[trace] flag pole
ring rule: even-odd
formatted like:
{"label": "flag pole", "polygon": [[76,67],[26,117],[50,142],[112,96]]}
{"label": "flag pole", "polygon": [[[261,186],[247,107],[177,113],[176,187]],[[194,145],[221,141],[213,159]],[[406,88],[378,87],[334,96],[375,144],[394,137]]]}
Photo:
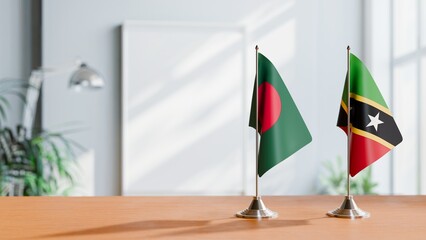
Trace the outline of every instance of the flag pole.
{"label": "flag pole", "polygon": [[256,106],[256,154],[256,170],[255,174],[256,180],[256,198],[259,198],[259,191],[258,187],[259,177],[258,171],[259,161],[259,135],[258,116],[259,112],[258,105],[258,85],[259,87],[258,80],[258,50],[259,48],[257,44],[255,48],[256,52],[256,69],[255,82]]}
{"label": "flag pole", "polygon": [[351,146],[351,136],[352,132],[351,127],[351,107],[350,94],[351,90],[350,85],[351,87],[350,70],[350,47],[348,44],[347,49],[347,195],[349,198],[350,194],[350,166],[351,160],[350,162],[351,152],[350,150]]}
{"label": "flag pole", "polygon": [[255,150],[256,156],[256,164],[255,171],[256,169],[255,177],[256,175],[255,186],[255,195],[252,200],[251,203],[247,209],[237,212],[235,216],[242,218],[254,218],[258,219],[267,218],[274,218],[278,216],[277,212],[272,211],[266,207],[261,198],[259,194],[259,185],[258,187],[259,179],[258,169],[259,163],[259,138],[258,105],[259,101],[258,100],[258,86],[259,88],[258,79],[258,52],[259,48],[257,44],[255,47],[256,53],[256,64],[255,87],[255,93],[256,99],[255,103],[256,111],[255,115],[256,121],[256,152]]}
{"label": "flag pole", "polygon": [[340,207],[334,210],[327,212],[327,215],[331,217],[346,218],[356,219],[357,218],[367,218],[371,215],[369,213],[362,210],[358,207],[352,195],[350,195],[350,172],[351,140],[352,136],[351,123],[351,109],[350,96],[351,92],[350,65],[350,46],[347,46],[347,193],[343,202]]}

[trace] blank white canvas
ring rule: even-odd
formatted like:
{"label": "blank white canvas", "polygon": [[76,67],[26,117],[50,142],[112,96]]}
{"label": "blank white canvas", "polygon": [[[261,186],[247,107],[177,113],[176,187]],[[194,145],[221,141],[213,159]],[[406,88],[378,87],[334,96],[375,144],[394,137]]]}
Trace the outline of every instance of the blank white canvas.
{"label": "blank white canvas", "polygon": [[231,195],[242,194],[244,186],[243,140],[248,120],[243,110],[246,106],[243,100],[244,80],[245,76],[244,33],[243,29],[227,25],[197,24],[184,23],[176,24],[149,22],[126,22],[122,29],[122,195]]}

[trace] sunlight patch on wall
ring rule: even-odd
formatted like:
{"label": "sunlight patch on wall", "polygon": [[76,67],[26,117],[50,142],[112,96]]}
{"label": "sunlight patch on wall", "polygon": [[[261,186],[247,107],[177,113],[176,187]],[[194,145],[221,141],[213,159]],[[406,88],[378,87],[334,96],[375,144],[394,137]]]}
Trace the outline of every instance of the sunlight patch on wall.
{"label": "sunlight patch on wall", "polygon": [[417,139],[418,133],[417,124],[418,118],[417,73],[417,65],[415,62],[411,62],[404,65],[399,66],[395,68],[394,77],[394,107],[393,114],[404,139],[402,143],[393,150],[395,158],[394,166],[395,186],[394,188],[395,194],[417,194],[417,165],[418,153],[417,149],[418,145]]}

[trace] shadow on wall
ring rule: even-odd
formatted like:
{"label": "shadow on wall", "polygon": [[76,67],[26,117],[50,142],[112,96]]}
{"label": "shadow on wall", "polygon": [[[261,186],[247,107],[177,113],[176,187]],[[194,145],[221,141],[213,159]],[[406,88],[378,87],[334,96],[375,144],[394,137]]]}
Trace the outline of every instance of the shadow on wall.
{"label": "shadow on wall", "polygon": [[[152,194],[159,195],[170,194],[240,194],[246,191],[246,181],[252,182],[254,178],[246,176],[253,171],[247,168],[254,159],[254,150],[250,147],[254,139],[254,134],[249,137],[249,145],[245,144],[248,137],[248,119],[255,65],[253,59],[254,55],[253,46],[257,43],[262,46],[268,46],[262,52],[270,58],[279,69],[286,69],[282,77],[291,91],[292,80],[297,77],[297,64],[294,60],[294,52],[296,47],[296,21],[293,1],[287,1],[286,4],[266,4],[240,21],[241,26],[246,26],[246,31],[242,31],[220,26],[209,29],[191,26],[174,25],[155,27],[147,25],[132,27],[125,34],[123,58],[125,89],[124,113],[127,118],[124,123],[123,195]],[[284,176],[281,172],[271,171],[270,178],[274,178],[273,183],[266,181],[265,187],[274,193],[283,194],[282,182],[296,179],[294,168],[303,163],[297,163],[297,156],[285,161],[288,174]],[[300,91],[298,98],[310,94]]]}

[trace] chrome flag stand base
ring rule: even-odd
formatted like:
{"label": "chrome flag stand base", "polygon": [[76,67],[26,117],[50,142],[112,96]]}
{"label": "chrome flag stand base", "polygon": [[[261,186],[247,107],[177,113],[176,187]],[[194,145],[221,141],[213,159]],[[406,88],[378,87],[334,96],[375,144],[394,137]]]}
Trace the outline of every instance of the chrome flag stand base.
{"label": "chrome flag stand base", "polygon": [[345,198],[341,206],[341,207],[327,213],[327,215],[331,217],[346,218],[354,219],[357,218],[367,218],[371,215],[369,213],[364,211],[359,208],[358,207],[355,202],[352,195],[348,195],[350,196],[345,196]]}
{"label": "chrome flag stand base", "polygon": [[259,197],[253,197],[253,199],[249,207],[246,209],[237,213],[236,216],[242,218],[254,218],[258,219],[265,218],[275,218],[279,215],[277,213],[272,211],[267,208],[261,199],[260,195]]}

